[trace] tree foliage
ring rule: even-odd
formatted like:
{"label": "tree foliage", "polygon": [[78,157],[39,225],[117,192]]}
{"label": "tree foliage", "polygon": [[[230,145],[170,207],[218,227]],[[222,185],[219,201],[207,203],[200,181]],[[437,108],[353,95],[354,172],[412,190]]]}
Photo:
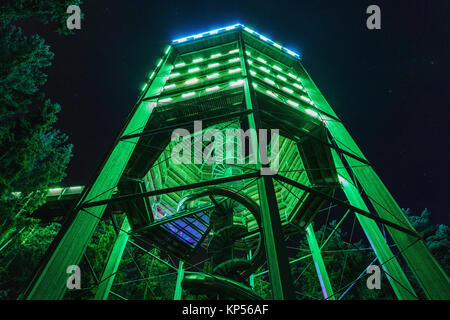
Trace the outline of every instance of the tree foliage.
{"label": "tree foliage", "polygon": [[52,65],[53,54],[39,35],[25,36],[20,27],[12,24],[27,18],[35,18],[44,23],[54,22],[59,33],[65,33],[66,8],[69,4],[76,4],[80,1],[57,1],[7,0],[0,3],[0,166],[0,245],[14,233],[25,225],[34,223],[29,215],[44,201],[45,191],[49,185],[60,182],[65,177],[65,171],[71,156],[72,145],[66,143],[67,136],[53,128],[61,105],[51,101],[41,90],[47,79],[44,69]]}
{"label": "tree foliage", "polygon": [[[426,208],[418,215],[413,214],[411,210],[408,208],[406,209],[402,209],[407,218],[415,229],[424,240],[425,244],[428,248],[433,256],[437,261],[446,273],[448,276],[450,273],[450,257],[449,253],[450,247],[450,230],[449,226],[442,224],[432,224],[430,219],[431,217],[431,211]],[[409,279],[419,298],[425,299],[425,295],[418,283],[418,282],[410,269],[406,269],[406,275]]]}
{"label": "tree foliage", "polygon": [[37,224],[30,228],[25,228],[12,239],[8,246],[4,247],[0,254],[0,299],[16,299],[25,287],[33,271],[60,228],[59,223],[51,223],[47,224]]}
{"label": "tree foliage", "polygon": [[[366,277],[362,277],[359,281],[355,281],[375,257],[371,250],[367,250],[361,242],[351,244],[347,242],[348,234],[336,232],[322,251],[323,257],[336,297],[341,297],[344,292],[349,289],[343,298],[347,300],[384,299],[396,299],[387,279],[383,274],[381,290],[369,290],[366,286]],[[40,223],[18,234],[7,247],[0,251],[0,299],[15,299],[27,283],[32,272],[59,229],[59,223],[45,224]],[[113,285],[112,291],[128,299],[173,299],[176,272],[144,252],[129,244],[124,253]],[[115,240],[115,230],[109,222],[102,221],[86,251],[87,260],[83,259],[80,266],[82,271],[82,290],[72,290],[66,294],[66,299],[93,299],[97,286],[94,278],[87,263],[88,259],[97,277],[101,276],[106,260]],[[418,232],[422,232],[428,247],[447,273],[448,271],[449,227],[441,224],[431,225],[429,210],[425,210],[417,217],[408,210],[406,214]],[[300,299],[324,299],[315,268],[310,257],[293,264],[292,271],[296,290]],[[254,278],[255,293],[266,299],[272,299],[268,275]],[[306,239],[301,238],[298,257],[308,254],[309,248]],[[406,269],[407,275],[420,297],[424,298],[412,273]],[[205,295],[195,295],[184,290],[182,299],[206,299]],[[169,261],[161,251],[155,248],[150,251],[163,260]],[[316,231],[316,237],[320,241],[325,228]],[[108,299],[121,299],[111,293]],[[262,267],[256,273],[264,271]],[[329,235],[329,227],[325,236]],[[331,229],[335,223],[331,222]]]}

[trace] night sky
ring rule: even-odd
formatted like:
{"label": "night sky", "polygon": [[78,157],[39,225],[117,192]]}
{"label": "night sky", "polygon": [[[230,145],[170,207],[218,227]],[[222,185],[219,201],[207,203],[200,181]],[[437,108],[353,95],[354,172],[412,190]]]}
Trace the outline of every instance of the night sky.
{"label": "night sky", "polygon": [[[68,175],[62,185],[85,185],[107,151],[134,104],[149,71],[153,69],[163,50],[171,40],[236,23],[242,23],[275,41],[301,54],[305,67],[400,205],[419,213],[425,207],[431,209],[434,222],[449,222],[449,124],[450,1],[283,1],[130,1],[85,0],[81,8],[85,16],[81,29],[71,36],[58,36],[51,27],[27,22],[24,29],[27,34],[37,33],[44,37],[55,54],[54,64],[47,70],[49,76],[45,89],[46,94],[63,107],[56,127],[68,134],[74,146],[74,155],[68,169]],[[367,30],[366,25],[366,9],[372,3],[381,7],[382,30]]]}

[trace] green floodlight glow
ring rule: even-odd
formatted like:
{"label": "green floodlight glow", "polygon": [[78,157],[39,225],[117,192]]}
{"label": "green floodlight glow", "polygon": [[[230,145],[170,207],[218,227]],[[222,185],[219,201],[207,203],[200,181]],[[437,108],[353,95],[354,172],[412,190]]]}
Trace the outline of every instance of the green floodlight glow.
{"label": "green floodlight glow", "polygon": [[288,73],[288,76],[294,79],[296,79],[296,76],[294,74],[290,73]]}
{"label": "green floodlight glow", "polygon": [[303,87],[300,85],[296,83],[295,83],[292,85],[298,88],[298,89],[303,90]]}
{"label": "green floodlight glow", "polygon": [[163,60],[161,59],[160,59],[157,64],[157,68],[158,67],[162,64]]}
{"label": "green floodlight glow", "polygon": [[165,51],[165,54],[168,54],[171,49],[171,46],[168,46]]}
{"label": "green floodlight glow", "polygon": [[289,88],[285,87],[284,87],[281,89],[291,94],[293,94],[293,90]]}
{"label": "green floodlight glow", "polygon": [[158,104],[154,101],[150,102],[149,101],[147,106],[149,111],[152,112],[156,106]]}
{"label": "green floodlight glow", "polygon": [[194,63],[202,62],[204,59],[202,58],[196,58],[198,59],[194,59],[193,62]]}
{"label": "green floodlight glow", "polygon": [[266,90],[266,94],[267,94],[275,98],[278,98],[278,95],[269,90]]}
{"label": "green floodlight glow", "polygon": [[233,87],[239,86],[243,84],[244,82],[245,81],[241,79],[239,80],[230,82],[230,86]]}
{"label": "green floodlight glow", "polygon": [[264,78],[264,82],[265,81],[270,84],[273,85],[276,83],[272,80],[267,78]]}
{"label": "green floodlight glow", "polygon": [[186,98],[191,97],[195,95],[195,92],[190,92],[188,93],[182,94],[182,98]]}
{"label": "green floodlight glow", "polygon": [[197,78],[193,78],[188,80],[184,83],[188,85],[197,83],[198,81],[199,83],[199,79]]}
{"label": "green floodlight glow", "polygon": [[228,71],[230,74],[235,73],[241,71],[241,68],[237,68],[235,69],[231,69]]}
{"label": "green floodlight glow", "polygon": [[141,91],[144,91],[147,87],[148,84],[147,83],[142,87]]}
{"label": "green floodlight glow", "polygon": [[267,61],[259,57],[258,56],[257,60],[260,61],[260,62],[265,64]]}
{"label": "green floodlight glow", "polygon": [[304,96],[300,96],[300,98],[304,101],[308,103],[309,103],[313,102],[308,98]]}
{"label": "green floodlight glow", "polygon": [[214,73],[209,75],[208,74],[207,79],[211,79],[218,78],[219,77],[219,73]]}
{"label": "green floodlight glow", "polygon": [[274,42],[273,45],[279,49],[282,49],[282,46],[277,43]]}
{"label": "green floodlight glow", "polygon": [[232,58],[234,59],[230,59],[229,62],[229,63],[233,63],[238,61],[241,59],[239,58]]}
{"label": "green floodlight glow", "polygon": [[215,87],[206,88],[205,91],[207,92],[211,92],[219,90],[221,88],[218,86],[213,86]]}
{"label": "green floodlight glow", "polygon": [[212,59],[217,58],[222,56],[221,53],[219,53],[211,55],[211,57]]}
{"label": "green floodlight glow", "polygon": [[286,80],[288,79],[280,75],[277,75],[277,79],[278,78],[284,81],[288,81]]}
{"label": "green floodlight glow", "polygon": [[253,77],[254,76],[257,74],[255,71],[251,70],[250,69],[250,73]]}
{"label": "green floodlight glow", "polygon": [[177,64],[176,63],[175,68],[179,68],[184,66],[187,65],[183,62]]}
{"label": "green floodlight glow", "polygon": [[305,109],[305,112],[311,116],[315,118],[319,117],[318,116],[318,113],[313,110],[309,109]]}
{"label": "green floodlight glow", "polygon": [[229,51],[229,54],[231,54],[239,52],[239,49],[236,49]]}
{"label": "green floodlight glow", "polygon": [[155,71],[153,71],[149,77],[149,80],[153,78],[155,74]]}
{"label": "green floodlight glow", "polygon": [[159,100],[160,103],[166,103],[172,101],[173,99],[169,97],[170,98],[167,98]]}
{"label": "green floodlight glow", "polygon": [[275,65],[273,65],[273,68],[276,69],[276,70],[281,72],[283,70],[281,68]]}
{"label": "green floodlight glow", "polygon": [[253,61],[251,60],[247,60],[250,65],[253,65]]}
{"label": "green floodlight glow", "polygon": [[194,73],[200,71],[200,68],[198,67],[194,67],[196,68],[192,68],[188,70],[188,73]]}
{"label": "green floodlight glow", "polygon": [[257,83],[253,82],[252,84],[254,88],[257,88],[258,87]]}
{"label": "green floodlight glow", "polygon": [[165,85],[164,90],[172,89],[176,87],[176,84],[171,84],[166,86]]}
{"label": "green floodlight glow", "polygon": [[259,69],[267,73],[270,73],[270,70],[264,67],[259,67]]}
{"label": "green floodlight glow", "polygon": [[251,53],[248,51],[246,51],[246,54],[249,56],[251,56]]}
{"label": "green floodlight glow", "polygon": [[211,63],[213,64],[209,64],[208,67],[209,68],[214,68],[220,66],[220,64],[218,63]]}
{"label": "green floodlight glow", "polygon": [[289,100],[285,101],[290,105],[294,107],[298,107],[299,105],[299,104],[293,101]]}
{"label": "green floodlight glow", "polygon": [[173,73],[169,75],[169,78],[172,78],[180,76],[180,73]]}
{"label": "green floodlight glow", "polygon": [[338,175],[338,179],[341,184],[343,185],[347,185],[348,183],[348,181],[340,175]]}

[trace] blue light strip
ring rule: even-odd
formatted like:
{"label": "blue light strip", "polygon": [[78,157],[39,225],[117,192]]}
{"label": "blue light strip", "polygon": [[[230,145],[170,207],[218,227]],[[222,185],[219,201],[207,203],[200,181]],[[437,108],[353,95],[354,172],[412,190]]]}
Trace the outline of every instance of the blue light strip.
{"label": "blue light strip", "polygon": [[249,28],[241,24],[232,25],[225,27],[221,28],[186,37],[177,39],[172,41],[172,43],[177,44],[182,43],[193,40],[199,39],[205,36],[217,34],[221,32],[224,32],[236,29],[237,28],[241,28],[247,32],[260,39],[270,44],[284,52],[296,58],[300,58],[299,54],[296,53],[276,43],[268,38]]}

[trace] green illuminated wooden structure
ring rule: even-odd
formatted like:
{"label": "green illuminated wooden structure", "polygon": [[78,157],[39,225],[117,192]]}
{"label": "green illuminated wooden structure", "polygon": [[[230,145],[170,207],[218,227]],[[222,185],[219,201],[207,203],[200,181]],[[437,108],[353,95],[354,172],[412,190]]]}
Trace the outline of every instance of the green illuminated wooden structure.
{"label": "green illuminated wooden structure", "polygon": [[[321,253],[327,241],[319,244],[314,233],[315,221],[326,203],[347,210],[340,223],[348,216],[355,215],[398,299],[417,299],[416,295],[398,261],[401,256],[406,262],[429,299],[448,299],[450,295],[449,279],[425,246],[344,126],[305,70],[298,55],[243,25],[238,24],[173,41],[149,77],[136,104],[90,184],[85,188],[23,295],[24,299],[61,299],[66,292],[67,266],[79,264],[89,241],[107,209],[126,216],[118,230],[117,239],[107,258],[95,299],[107,299],[126,243],[131,243],[145,250],[142,243],[157,247],[179,260],[179,266],[168,265],[178,274],[174,299],[181,299],[183,290],[202,290],[220,298],[259,299],[252,289],[254,277],[269,273],[273,299],[296,299],[290,266],[298,260],[289,260],[285,242],[287,236],[298,234],[306,237],[312,253],[304,258],[314,262],[325,299],[333,300],[339,298],[334,292]],[[243,162],[237,162],[237,153],[230,155],[231,163],[207,163],[203,161],[178,164],[172,160],[172,151],[181,140],[171,141],[172,132],[180,127],[190,131],[193,144],[192,153],[197,156],[207,152],[207,143],[198,138],[209,128],[224,133],[227,128],[250,130],[250,144],[256,156],[256,164],[248,162],[249,152],[243,152]],[[260,174],[269,167],[260,161],[261,151],[256,132],[261,129],[279,129],[279,167],[273,175]],[[212,272],[187,272],[183,268],[202,247],[212,262]],[[393,253],[379,226],[384,226],[397,246],[399,254]],[[202,131],[195,131],[195,121],[202,121]],[[266,262],[267,271],[254,274]],[[334,195],[340,190],[346,196],[343,200]]]}

